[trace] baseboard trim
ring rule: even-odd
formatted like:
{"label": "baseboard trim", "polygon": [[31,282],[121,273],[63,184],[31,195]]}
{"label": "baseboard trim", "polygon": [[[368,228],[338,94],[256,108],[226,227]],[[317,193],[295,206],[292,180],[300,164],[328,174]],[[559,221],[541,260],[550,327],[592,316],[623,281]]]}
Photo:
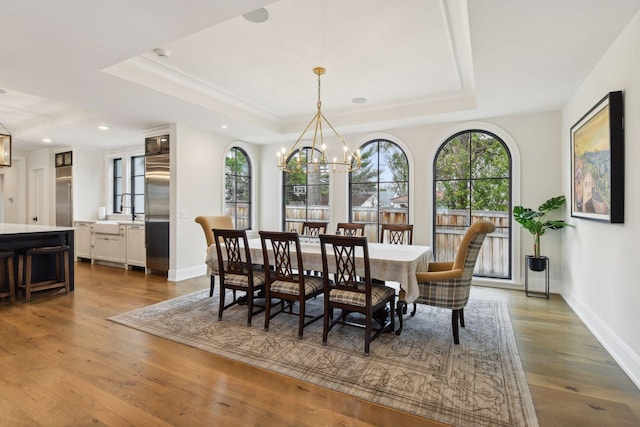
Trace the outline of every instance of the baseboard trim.
{"label": "baseboard trim", "polygon": [[640,355],[636,354],[618,335],[591,310],[569,295],[562,294],[562,296],[573,311],[594,335],[628,376],[635,385],[640,389]]}

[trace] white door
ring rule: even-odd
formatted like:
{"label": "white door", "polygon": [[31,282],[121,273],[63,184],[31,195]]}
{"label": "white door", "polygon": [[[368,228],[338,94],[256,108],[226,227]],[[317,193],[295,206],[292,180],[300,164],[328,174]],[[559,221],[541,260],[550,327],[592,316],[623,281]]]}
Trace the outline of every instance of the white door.
{"label": "white door", "polygon": [[44,168],[31,169],[30,186],[29,215],[29,224],[39,224],[46,225],[48,224],[47,205],[45,186],[45,173]]}

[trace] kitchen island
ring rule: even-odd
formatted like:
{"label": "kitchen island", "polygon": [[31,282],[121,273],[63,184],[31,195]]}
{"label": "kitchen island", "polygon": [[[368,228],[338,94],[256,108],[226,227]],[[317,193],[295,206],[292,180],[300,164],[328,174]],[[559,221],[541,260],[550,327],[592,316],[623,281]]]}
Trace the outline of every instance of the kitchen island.
{"label": "kitchen island", "polygon": [[[70,227],[49,226],[41,225],[22,224],[0,223],[0,250],[14,251],[17,254],[31,248],[50,246],[65,245],[69,246],[69,272],[70,290],[74,291],[74,228]],[[55,265],[54,258],[44,259],[34,257],[33,280],[38,281],[55,275]],[[18,258],[16,255],[15,260],[15,279],[17,284],[18,270]]]}

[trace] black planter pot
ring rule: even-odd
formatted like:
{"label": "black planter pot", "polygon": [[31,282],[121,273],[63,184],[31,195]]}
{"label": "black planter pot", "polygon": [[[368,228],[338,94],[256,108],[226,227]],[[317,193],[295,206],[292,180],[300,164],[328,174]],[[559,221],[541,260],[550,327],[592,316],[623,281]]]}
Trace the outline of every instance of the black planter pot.
{"label": "black planter pot", "polygon": [[528,266],[530,270],[538,272],[543,271],[545,270],[547,266],[547,262],[548,258],[546,257],[542,257],[538,258],[534,257],[528,257]]}

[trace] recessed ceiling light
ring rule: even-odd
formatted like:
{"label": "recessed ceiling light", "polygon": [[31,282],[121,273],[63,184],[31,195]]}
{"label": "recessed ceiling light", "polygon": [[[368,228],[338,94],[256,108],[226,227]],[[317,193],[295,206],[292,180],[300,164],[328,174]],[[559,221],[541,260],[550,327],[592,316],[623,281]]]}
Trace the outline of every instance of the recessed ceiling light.
{"label": "recessed ceiling light", "polygon": [[105,125],[102,125],[98,126],[98,129],[103,130],[108,130],[109,128],[109,127]]}
{"label": "recessed ceiling light", "polygon": [[226,125],[221,125],[222,130],[223,129],[227,129],[229,127]]}
{"label": "recessed ceiling light", "polygon": [[355,97],[357,98],[353,98],[352,101],[354,103],[359,104],[367,102],[367,99],[363,97]]}
{"label": "recessed ceiling light", "polygon": [[269,14],[267,10],[263,8],[260,8],[253,11],[243,14],[243,17],[248,21],[254,23],[262,23],[268,20],[269,16]]}
{"label": "recessed ceiling light", "polygon": [[44,138],[43,137],[42,142],[47,143],[51,143],[52,141],[52,139],[50,138]]}
{"label": "recessed ceiling light", "polygon": [[162,48],[154,48],[153,51],[158,57],[163,58],[169,58],[170,56],[170,52],[168,49]]}
{"label": "recessed ceiling light", "polygon": [[0,94],[6,94],[7,93],[6,90],[0,88]]}

